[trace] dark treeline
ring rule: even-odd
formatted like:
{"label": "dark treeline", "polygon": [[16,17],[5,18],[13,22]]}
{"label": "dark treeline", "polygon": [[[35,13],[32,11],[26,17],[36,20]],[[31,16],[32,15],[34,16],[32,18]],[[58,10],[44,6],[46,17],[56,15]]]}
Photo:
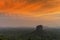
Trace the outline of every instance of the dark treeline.
{"label": "dark treeline", "polygon": [[0,40],[60,40],[60,28],[59,30],[57,29],[43,29],[43,25],[40,25],[36,26],[36,29],[18,29],[20,28],[15,29],[11,28],[12,29],[3,29],[1,30],[0,28]]}

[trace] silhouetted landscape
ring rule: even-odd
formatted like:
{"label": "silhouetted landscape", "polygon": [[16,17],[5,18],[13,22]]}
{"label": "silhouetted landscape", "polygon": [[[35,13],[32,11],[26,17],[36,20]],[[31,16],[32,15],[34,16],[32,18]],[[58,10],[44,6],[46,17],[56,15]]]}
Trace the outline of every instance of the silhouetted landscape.
{"label": "silhouetted landscape", "polygon": [[0,40],[60,40],[60,29],[56,28],[58,29],[54,28],[46,28],[45,30],[43,25],[39,25],[37,26],[35,27],[37,28],[0,28]]}

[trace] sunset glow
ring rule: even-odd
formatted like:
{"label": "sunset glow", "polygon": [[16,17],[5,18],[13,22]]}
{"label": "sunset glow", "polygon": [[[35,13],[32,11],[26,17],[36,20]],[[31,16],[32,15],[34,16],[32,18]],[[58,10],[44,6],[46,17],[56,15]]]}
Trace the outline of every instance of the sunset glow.
{"label": "sunset glow", "polygon": [[[59,19],[60,17],[58,17],[56,18],[56,15],[60,15],[60,0],[0,0],[0,15],[4,15],[4,16],[7,15],[9,17],[11,15],[11,16],[14,16],[15,15],[15,16],[19,16],[19,20],[20,18],[26,17],[26,21],[29,17],[31,21],[31,19],[34,20],[34,21],[37,20],[37,21],[40,20],[39,18],[43,18],[44,19],[44,22],[46,20],[47,23],[47,20],[53,21],[54,20],[54,21],[58,21],[56,19]],[[39,24],[38,22],[37,24]],[[36,19],[34,20],[34,19]],[[30,24],[31,25],[31,23]],[[53,15],[53,16],[52,16]],[[44,18],[43,17],[44,17]],[[48,18],[49,17],[49,18]],[[35,23],[36,23],[36,22]],[[2,23],[3,24],[3,23]],[[23,23],[22,24],[23,24]],[[43,23],[42,23],[43,24]],[[48,23],[47,24],[48,24]],[[29,25],[29,24],[28,24]]]}
{"label": "sunset glow", "polygon": [[45,13],[43,14],[53,12],[59,12],[60,10],[60,1],[58,0],[0,0],[0,11],[3,12],[18,13],[16,14],[20,15],[21,14],[26,15],[33,14],[31,13],[38,14],[39,13],[40,14]]}

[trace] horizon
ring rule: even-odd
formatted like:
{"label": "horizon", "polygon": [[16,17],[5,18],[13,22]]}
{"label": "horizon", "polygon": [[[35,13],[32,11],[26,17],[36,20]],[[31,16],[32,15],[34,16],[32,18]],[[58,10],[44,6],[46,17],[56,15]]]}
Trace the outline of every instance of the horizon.
{"label": "horizon", "polygon": [[[32,26],[28,27],[30,26],[14,26],[16,27],[8,26],[6,27],[0,26],[0,28],[6,29],[6,28],[10,29],[8,28],[17,28],[22,29],[20,28],[24,29],[28,28],[27,29],[31,28],[29,29],[33,28],[31,29],[36,29],[36,26],[38,25],[34,26],[30,27]],[[58,28],[57,26],[53,27],[47,26],[43,26],[43,29],[60,29],[60,25]]]}

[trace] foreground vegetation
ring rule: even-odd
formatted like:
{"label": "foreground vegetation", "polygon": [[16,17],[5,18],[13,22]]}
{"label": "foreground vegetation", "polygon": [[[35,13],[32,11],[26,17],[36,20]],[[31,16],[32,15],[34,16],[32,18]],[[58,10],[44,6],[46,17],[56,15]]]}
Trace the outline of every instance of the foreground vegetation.
{"label": "foreground vegetation", "polygon": [[[10,29],[4,29],[0,30],[0,40],[60,40],[60,29],[48,29],[42,31],[45,33],[42,33],[32,29],[23,29],[25,30],[17,28],[16,29],[12,28]],[[43,34],[43,35],[42,36],[42,34]]]}

